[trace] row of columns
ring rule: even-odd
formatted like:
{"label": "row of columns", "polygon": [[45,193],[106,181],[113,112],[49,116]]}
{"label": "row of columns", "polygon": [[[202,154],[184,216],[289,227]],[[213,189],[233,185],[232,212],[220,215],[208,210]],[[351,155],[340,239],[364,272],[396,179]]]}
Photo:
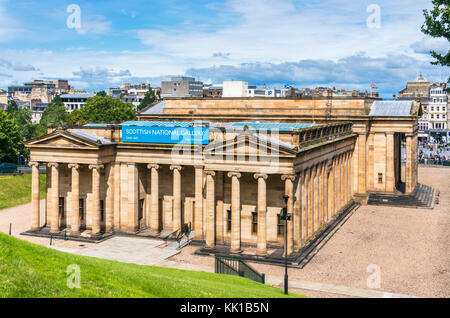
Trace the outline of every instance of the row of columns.
{"label": "row of columns", "polygon": [[[60,175],[60,164],[52,162],[47,164],[47,168],[51,169],[51,187],[48,194],[49,206],[48,214],[50,226],[50,233],[56,234],[60,232],[59,211]],[[80,188],[79,175],[80,164],[69,164],[68,166],[72,172],[71,206],[72,206],[70,218],[70,235],[80,235],[80,222],[79,199]],[[93,202],[92,221],[92,235],[99,235],[101,231],[100,198],[100,176],[101,170],[105,167],[102,165],[88,165],[92,172],[92,198]],[[30,165],[32,168],[32,224],[31,229],[35,231],[40,230],[39,185],[39,162],[31,162]]]}
{"label": "row of columns", "polygon": [[[267,256],[267,183],[268,175],[258,173],[253,175],[257,183],[257,247],[256,252],[258,256]],[[239,253],[241,250],[241,212],[240,179],[242,174],[238,172],[230,172],[226,175],[231,179],[231,242],[230,253]],[[215,247],[216,208],[215,205],[215,179],[216,171],[205,170],[206,180],[206,213],[207,217],[206,224],[206,245],[209,249]],[[293,195],[293,184],[295,177],[291,175],[283,175],[281,180],[285,181],[285,193],[289,195],[290,199],[288,203],[288,213],[292,213],[294,200]],[[292,252],[293,244],[293,219],[287,223],[288,235],[288,251]]]}
{"label": "row of columns", "polygon": [[294,250],[298,251],[317,231],[327,224],[327,222],[351,200],[351,161],[352,152],[345,152],[330,159],[311,166],[299,172],[298,181],[296,192],[298,201],[294,210],[294,216],[299,217],[298,225],[294,226]]}
{"label": "row of columns", "polygon": [[[283,175],[282,179],[285,183],[285,194],[289,195],[288,211],[293,216],[287,225],[288,241],[288,254],[297,249],[333,215],[345,205],[350,199],[350,175],[351,167],[350,152],[335,157],[331,160],[317,164],[303,171],[296,177],[292,175]],[[207,248],[215,247],[216,230],[215,171],[204,170],[202,166],[195,166],[195,185],[194,226],[197,238],[205,238]],[[267,212],[267,182],[268,175],[258,173],[253,175],[258,187],[257,206],[258,227],[257,242],[257,254],[264,257],[267,253],[267,230],[266,226]],[[228,176],[231,180],[232,196],[231,201],[232,219],[231,252],[238,253],[241,249],[241,211],[240,184],[241,172],[229,172]],[[148,164],[150,180],[149,224],[151,235],[159,234],[160,215],[159,208],[159,172],[160,166],[156,164]],[[49,196],[49,213],[51,232],[56,233],[60,231],[59,222],[59,163],[48,163],[51,173],[51,186]],[[101,219],[100,210],[100,175],[104,165],[88,165],[92,172],[92,235],[98,235],[101,231],[100,223]],[[79,199],[80,193],[80,188],[79,164],[69,164],[72,174],[72,210],[70,218],[71,234],[78,235],[80,231]],[[169,169],[173,171],[173,231],[181,229],[182,218],[181,213],[181,166],[172,165]],[[39,176],[38,163],[31,163],[33,184],[32,191],[32,230],[39,230]],[[206,220],[203,220],[203,189],[205,185],[206,191]],[[203,233],[203,221],[206,221],[206,233]],[[205,176],[206,185],[202,184]]]}

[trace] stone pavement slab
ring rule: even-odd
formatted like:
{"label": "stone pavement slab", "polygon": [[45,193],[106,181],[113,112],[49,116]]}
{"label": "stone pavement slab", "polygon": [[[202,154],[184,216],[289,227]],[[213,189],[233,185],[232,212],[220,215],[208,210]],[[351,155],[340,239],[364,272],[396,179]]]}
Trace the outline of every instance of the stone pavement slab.
{"label": "stone pavement slab", "polygon": [[80,250],[76,250],[58,247],[54,247],[55,249],[75,254],[123,262],[128,263],[132,263],[140,265],[155,265],[172,256],[179,253],[181,251],[160,247],[165,242],[158,239],[138,238],[134,238],[117,236],[107,240]]}

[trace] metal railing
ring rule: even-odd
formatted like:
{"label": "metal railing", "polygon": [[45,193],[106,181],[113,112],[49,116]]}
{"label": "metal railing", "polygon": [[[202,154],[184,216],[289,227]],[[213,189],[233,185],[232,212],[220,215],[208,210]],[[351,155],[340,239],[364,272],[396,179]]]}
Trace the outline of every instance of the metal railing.
{"label": "metal railing", "polygon": [[263,273],[261,274],[254,269],[240,258],[227,256],[215,255],[215,273],[239,276],[251,279],[251,280],[265,284],[265,274]]}

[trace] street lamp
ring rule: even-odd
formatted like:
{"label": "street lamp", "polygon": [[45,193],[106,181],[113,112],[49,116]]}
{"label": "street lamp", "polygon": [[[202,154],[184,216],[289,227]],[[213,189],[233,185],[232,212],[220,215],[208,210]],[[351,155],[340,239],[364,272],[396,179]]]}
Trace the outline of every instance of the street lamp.
{"label": "street lamp", "polygon": [[291,214],[287,213],[287,206],[289,198],[289,196],[284,194],[283,198],[285,202],[281,215],[280,214],[281,219],[284,219],[284,237],[285,241],[284,245],[285,255],[285,265],[284,286],[284,292],[287,296],[288,292],[288,274],[287,270],[288,266],[287,259],[288,255],[287,250],[287,223],[291,218]]}

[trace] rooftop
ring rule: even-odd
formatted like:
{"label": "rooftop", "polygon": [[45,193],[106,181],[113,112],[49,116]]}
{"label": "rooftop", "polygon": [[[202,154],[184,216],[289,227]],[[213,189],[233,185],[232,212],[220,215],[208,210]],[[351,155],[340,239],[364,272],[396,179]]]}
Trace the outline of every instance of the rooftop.
{"label": "rooftop", "polygon": [[369,116],[383,116],[402,117],[406,117],[411,116],[412,106],[413,108],[413,101],[409,100],[407,101],[401,101],[395,100],[397,101],[375,101],[372,106]]}

